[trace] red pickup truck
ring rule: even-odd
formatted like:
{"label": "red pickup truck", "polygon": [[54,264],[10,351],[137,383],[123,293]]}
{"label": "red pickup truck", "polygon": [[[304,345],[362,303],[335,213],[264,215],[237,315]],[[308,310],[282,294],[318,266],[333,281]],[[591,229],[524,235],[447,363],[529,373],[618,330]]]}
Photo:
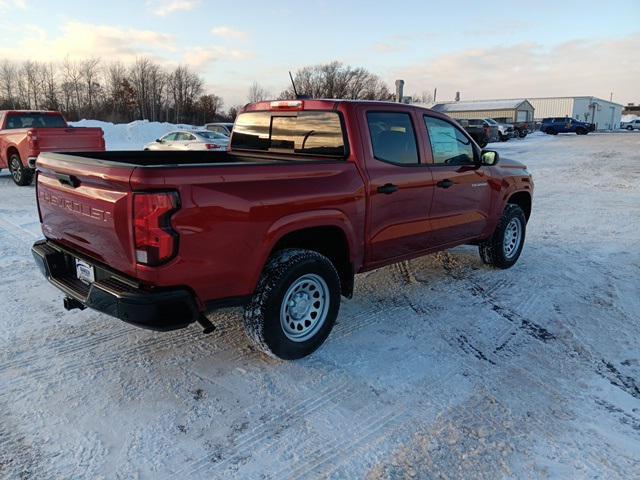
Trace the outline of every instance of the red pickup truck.
{"label": "red pickup truck", "polygon": [[20,186],[26,186],[32,183],[36,159],[41,152],[60,151],[79,151],[84,152],[105,150],[105,143],[102,128],[75,128],[68,125],[61,113],[53,111],[28,111],[14,110],[12,111],[0,111],[0,169],[8,167],[15,183]]}
{"label": "red pickup truck", "polygon": [[500,158],[495,151],[482,151],[453,119],[427,109],[397,103],[331,100],[295,100],[256,103],[246,106],[235,122],[229,152],[107,152],[90,155],[46,153],[38,158],[37,197],[44,239],[32,246],[35,260],[48,280],[64,292],[66,309],[90,307],[137,325],[162,330],[180,328],[197,321],[207,329],[214,327],[203,313],[215,307],[245,304],[244,322],[247,333],[264,352],[285,359],[299,358],[313,352],[327,337],[338,314],[341,296],[353,295],[354,274],[462,244],[478,244],[483,262],[502,269],[512,266],[520,256],[532,203],[533,181],[524,164]]}

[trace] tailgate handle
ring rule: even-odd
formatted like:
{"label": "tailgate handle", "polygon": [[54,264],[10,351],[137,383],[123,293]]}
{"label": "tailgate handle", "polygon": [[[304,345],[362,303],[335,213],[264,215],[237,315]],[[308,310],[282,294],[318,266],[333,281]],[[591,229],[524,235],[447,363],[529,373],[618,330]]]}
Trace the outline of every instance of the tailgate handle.
{"label": "tailgate handle", "polygon": [[80,184],[80,182],[77,178],[72,175],[62,174],[55,174],[57,179],[61,184],[69,186],[73,188],[77,188]]}

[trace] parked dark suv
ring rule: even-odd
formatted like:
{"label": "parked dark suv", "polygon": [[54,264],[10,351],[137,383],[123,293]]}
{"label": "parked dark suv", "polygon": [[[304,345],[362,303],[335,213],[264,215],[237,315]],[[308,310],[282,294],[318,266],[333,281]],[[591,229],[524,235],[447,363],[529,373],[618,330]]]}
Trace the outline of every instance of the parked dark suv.
{"label": "parked dark suv", "polygon": [[570,117],[553,117],[551,118],[544,118],[540,130],[544,133],[555,135],[559,133],[575,133],[579,135],[586,135],[591,131],[595,130],[595,125],[591,123],[582,122]]}

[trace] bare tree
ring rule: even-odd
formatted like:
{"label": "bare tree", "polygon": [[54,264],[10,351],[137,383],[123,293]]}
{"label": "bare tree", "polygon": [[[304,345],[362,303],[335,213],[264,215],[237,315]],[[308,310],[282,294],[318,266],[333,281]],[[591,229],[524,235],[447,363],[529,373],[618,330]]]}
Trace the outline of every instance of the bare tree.
{"label": "bare tree", "polygon": [[223,105],[223,100],[218,96],[213,94],[201,95],[198,101],[198,109],[201,113],[202,117],[202,124],[206,123],[211,120],[216,120],[221,110]]}
{"label": "bare tree", "polygon": [[86,95],[86,102],[84,102],[88,111],[84,113],[94,116],[94,105],[100,90],[100,85],[98,82],[98,76],[100,72],[100,60],[96,58],[91,58],[80,63],[79,68],[79,73],[82,79],[84,86],[84,91]]}
{"label": "bare tree", "polygon": [[196,100],[202,92],[203,86],[203,81],[199,76],[192,72],[185,66],[179,66],[174,71],[169,78],[169,84],[173,101],[174,112],[175,116],[175,122],[180,123],[195,110],[195,106]]}
{"label": "bare tree", "polygon": [[41,80],[43,91],[43,107],[52,110],[57,110],[60,108],[58,96],[59,92],[55,67],[53,63],[43,64],[40,72],[41,74]]}
{"label": "bare tree", "polygon": [[69,102],[68,107],[69,112],[74,111],[76,116],[79,116],[81,104],[82,78],[78,64],[72,61],[67,57],[63,63],[63,75],[66,85],[65,91],[66,89],[65,96],[71,89],[72,95],[66,100]]}
{"label": "bare tree", "polygon": [[[380,100],[388,100],[392,99],[392,94],[384,82],[376,75],[360,67],[353,67],[337,62],[305,67],[297,71],[295,75],[295,82],[298,93],[308,95],[314,98],[334,98]],[[280,98],[293,98],[294,92],[290,88],[281,93]]]}
{"label": "bare tree", "polygon": [[0,67],[0,82],[2,95],[4,102],[8,107],[13,109],[18,108],[18,102],[15,81],[17,77],[17,69],[15,64],[5,59]]}
{"label": "bare tree", "polygon": [[268,91],[258,84],[255,80],[251,85],[249,89],[248,96],[248,102],[253,103],[261,101],[266,99],[271,95]]}

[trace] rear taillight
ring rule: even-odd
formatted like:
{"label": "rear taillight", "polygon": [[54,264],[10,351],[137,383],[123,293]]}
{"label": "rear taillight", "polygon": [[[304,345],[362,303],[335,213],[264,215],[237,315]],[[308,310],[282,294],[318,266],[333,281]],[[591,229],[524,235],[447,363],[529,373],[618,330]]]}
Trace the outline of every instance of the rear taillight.
{"label": "rear taillight", "polygon": [[33,131],[29,130],[27,133],[27,138],[29,147],[31,151],[37,151],[39,147],[38,138],[37,133]]}
{"label": "rear taillight", "polygon": [[208,150],[216,149],[220,149],[221,147],[220,145],[216,144],[205,144],[205,148]]}
{"label": "rear taillight", "polygon": [[178,235],[172,228],[170,222],[171,215],[180,208],[178,192],[154,192],[152,193],[134,193],[133,211],[135,254],[137,263],[147,265],[157,265],[167,262],[177,254]]}

